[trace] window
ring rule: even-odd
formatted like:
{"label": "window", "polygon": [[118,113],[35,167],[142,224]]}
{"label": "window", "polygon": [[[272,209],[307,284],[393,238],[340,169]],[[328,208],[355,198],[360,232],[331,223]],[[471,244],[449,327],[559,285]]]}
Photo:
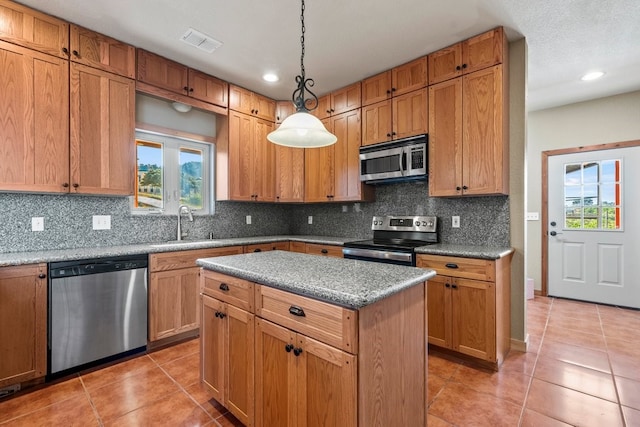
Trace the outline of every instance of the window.
{"label": "window", "polygon": [[133,211],[140,213],[165,213],[171,215],[177,214],[179,206],[183,204],[192,208],[196,213],[205,214],[213,214],[213,148],[212,144],[138,130],[136,134],[137,164],[136,178],[137,182],[133,203]]}
{"label": "window", "polygon": [[564,194],[565,198],[565,228],[570,229],[597,230],[621,230],[622,203],[621,198],[621,159],[614,160],[594,161],[581,163],[565,164]]}

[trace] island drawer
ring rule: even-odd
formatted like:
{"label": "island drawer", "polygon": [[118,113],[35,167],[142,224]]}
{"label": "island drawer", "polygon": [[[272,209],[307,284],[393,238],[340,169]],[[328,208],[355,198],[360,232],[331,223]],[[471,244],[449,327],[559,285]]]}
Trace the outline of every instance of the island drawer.
{"label": "island drawer", "polygon": [[306,245],[306,253],[310,254],[327,256],[338,257],[343,258],[342,246],[316,244],[308,243]]}
{"label": "island drawer", "polygon": [[276,242],[259,244],[245,245],[244,248],[244,253],[261,252],[276,250],[280,250],[289,251],[289,241],[282,241],[280,242]]}
{"label": "island drawer", "polygon": [[243,309],[253,313],[254,295],[254,284],[248,281],[219,273],[205,269],[201,269],[201,292],[205,295],[209,296]]}
{"label": "island drawer", "polygon": [[435,270],[438,275],[442,275],[456,277],[486,281],[495,281],[495,262],[490,260],[471,258],[456,257],[433,255],[419,254],[417,257],[417,267],[422,268],[429,268]]}
{"label": "island drawer", "polygon": [[300,333],[353,354],[357,354],[357,311],[265,286],[256,284],[255,295],[256,314],[261,317]]}
{"label": "island drawer", "polygon": [[229,247],[199,249],[150,254],[149,259],[149,268],[150,272],[172,270],[184,268],[195,267],[196,265],[195,261],[200,258],[205,258],[237,254],[242,254],[244,249],[240,246],[233,246]]}

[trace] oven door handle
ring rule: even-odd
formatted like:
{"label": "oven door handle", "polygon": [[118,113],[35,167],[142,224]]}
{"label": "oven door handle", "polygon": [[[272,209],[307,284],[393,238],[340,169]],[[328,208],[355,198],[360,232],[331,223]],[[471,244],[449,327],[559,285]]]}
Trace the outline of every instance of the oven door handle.
{"label": "oven door handle", "polygon": [[411,266],[414,254],[405,252],[384,251],[358,248],[343,248],[343,254],[345,258],[352,257],[363,260],[369,259],[374,260],[378,259],[382,260],[397,261],[406,263]]}

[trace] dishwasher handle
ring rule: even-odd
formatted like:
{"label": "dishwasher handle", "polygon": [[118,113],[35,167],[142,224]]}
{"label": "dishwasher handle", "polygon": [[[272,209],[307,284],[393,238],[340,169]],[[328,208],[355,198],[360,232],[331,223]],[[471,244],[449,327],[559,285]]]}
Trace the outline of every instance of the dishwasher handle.
{"label": "dishwasher handle", "polygon": [[58,278],[95,274],[127,270],[147,268],[148,264],[148,256],[135,255],[133,256],[125,256],[106,258],[102,258],[62,262],[50,264],[49,275],[51,279]]}

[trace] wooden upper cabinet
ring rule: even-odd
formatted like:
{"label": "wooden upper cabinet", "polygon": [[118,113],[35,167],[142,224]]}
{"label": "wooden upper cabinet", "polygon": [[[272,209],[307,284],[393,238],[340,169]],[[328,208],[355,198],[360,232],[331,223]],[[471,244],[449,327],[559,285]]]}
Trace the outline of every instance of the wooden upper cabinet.
{"label": "wooden upper cabinet", "polygon": [[137,49],[137,80],[155,86],[166,89],[170,91],[185,95],[188,95],[188,68],[183,65],[142,49]]}
{"label": "wooden upper cabinet", "polygon": [[403,138],[428,133],[428,91],[425,86],[424,88],[392,98],[392,132],[394,139]]}
{"label": "wooden upper cabinet", "polygon": [[289,116],[295,113],[296,108],[292,101],[277,101],[276,104],[276,110],[275,123],[280,124]]}
{"label": "wooden upper cabinet", "polygon": [[412,61],[371,77],[362,81],[362,105],[364,106],[383,101],[387,99],[423,88],[427,85],[427,56]]}
{"label": "wooden upper cabinet", "polygon": [[328,94],[319,98],[318,99],[318,103],[316,108],[310,113],[318,118],[318,119],[323,120],[329,118],[331,115],[331,98],[330,94]]}
{"label": "wooden upper cabinet", "polygon": [[214,77],[193,69],[189,69],[188,73],[189,91],[189,96],[203,101],[223,107],[227,107],[228,103],[228,83]]}
{"label": "wooden upper cabinet", "polygon": [[429,86],[430,85],[496,65],[502,63],[505,57],[508,47],[503,28],[499,27],[428,55]]}
{"label": "wooden upper cabinet", "polygon": [[391,87],[392,96],[397,96],[423,88],[427,86],[427,57],[425,56],[392,69],[392,89]]}
{"label": "wooden upper cabinet", "polygon": [[275,151],[275,178],[276,182],[275,187],[275,199],[279,202],[304,202],[304,172],[305,168],[304,161],[304,149],[300,148],[287,147],[279,145],[274,145]]}
{"label": "wooden upper cabinet", "polygon": [[69,46],[69,24],[64,21],[29,8],[9,0],[0,0],[0,39],[45,53],[62,58],[68,58]]}
{"label": "wooden upper cabinet", "polygon": [[134,138],[135,84],[133,80],[80,64],[70,63],[70,157],[71,193],[129,195],[133,193],[136,156]]}
{"label": "wooden upper cabinet", "polygon": [[69,72],[68,61],[19,46],[0,41],[0,111],[2,116],[0,130],[0,190],[44,192],[68,192],[69,184]]}
{"label": "wooden upper cabinet", "polygon": [[362,144],[363,146],[392,140],[392,102],[391,99],[362,107]]}
{"label": "wooden upper cabinet", "polygon": [[391,97],[391,81],[392,75],[390,70],[384,72],[368,78],[362,81],[362,107],[386,100]]}
{"label": "wooden upper cabinet", "polygon": [[361,107],[361,83],[358,82],[335,91],[331,93],[331,115],[335,115],[356,109]]}
{"label": "wooden upper cabinet", "polygon": [[359,149],[361,145],[361,110],[354,110],[335,116],[331,118],[333,132],[338,139],[334,147],[334,192],[332,201],[357,201],[362,200],[363,185],[360,179],[360,172]]}
{"label": "wooden upper cabinet", "polygon": [[75,25],[71,25],[70,36],[70,59],[75,62],[94,67],[129,78],[135,78],[135,64],[136,62],[135,47],[98,33]]}
{"label": "wooden upper cabinet", "polygon": [[248,90],[234,85],[229,85],[229,109],[246,114],[254,116],[273,122],[276,114],[276,104],[273,100]]}

